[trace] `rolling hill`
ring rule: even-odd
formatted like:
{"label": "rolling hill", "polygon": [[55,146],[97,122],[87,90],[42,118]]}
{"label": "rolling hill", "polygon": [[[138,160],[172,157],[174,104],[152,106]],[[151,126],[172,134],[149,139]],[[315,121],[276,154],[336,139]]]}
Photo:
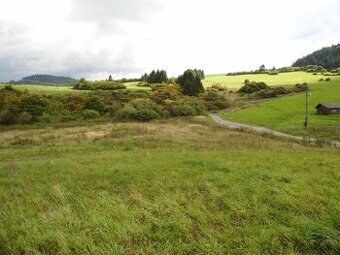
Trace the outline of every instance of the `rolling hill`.
{"label": "rolling hill", "polygon": [[74,79],[73,78],[60,76],[47,75],[35,74],[37,75],[32,75],[21,79],[20,81],[16,82],[16,84],[25,84],[44,85],[56,86],[59,85],[67,85],[71,86],[75,84],[78,81]]}

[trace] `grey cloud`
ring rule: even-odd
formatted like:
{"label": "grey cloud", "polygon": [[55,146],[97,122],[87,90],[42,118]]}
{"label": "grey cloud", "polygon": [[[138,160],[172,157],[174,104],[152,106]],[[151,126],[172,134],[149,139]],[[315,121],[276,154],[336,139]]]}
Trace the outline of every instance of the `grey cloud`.
{"label": "grey cloud", "polygon": [[302,13],[298,16],[294,22],[295,27],[291,34],[291,38],[294,39],[303,40],[310,39],[310,40],[324,37],[328,37],[334,35],[340,35],[340,2],[332,2],[334,3],[319,8],[316,10],[310,12]]}
{"label": "grey cloud", "polygon": [[[77,78],[84,77],[94,77],[99,73],[109,73],[118,77],[127,76],[133,73],[139,73],[143,72],[134,64],[134,56],[133,47],[127,44],[121,49],[115,49],[113,44],[114,53],[109,49],[100,49],[95,53],[91,53],[91,51],[86,49],[78,49],[71,50],[66,47],[55,48],[57,46],[45,45],[35,45],[32,42],[29,28],[22,25],[11,22],[0,20],[0,82],[12,80],[18,80],[25,76],[38,73],[43,74],[65,75]],[[69,38],[63,38],[60,44],[67,46]]]}
{"label": "grey cloud", "polygon": [[90,22],[96,24],[98,29],[102,32],[104,31],[112,33],[115,32],[123,32],[123,22],[142,22],[147,20],[149,12],[154,12],[161,8],[161,1],[153,0],[73,0],[72,5],[72,11],[71,20],[79,22]]}
{"label": "grey cloud", "polygon": [[[161,8],[161,1],[153,0],[72,0],[72,13],[70,17],[66,22],[71,25],[74,24],[85,24],[89,23],[94,24],[97,29],[97,33],[95,37],[89,38],[85,36],[88,40],[95,42],[97,40],[107,41],[109,49],[100,49],[95,53],[90,53],[93,48],[88,48],[84,45],[82,49],[67,49],[68,42],[72,42],[72,38],[60,38],[60,44],[65,46],[57,49],[49,43],[42,45],[34,45],[30,29],[24,24],[6,20],[0,20],[0,81],[17,80],[25,76],[37,73],[43,73],[59,75],[68,75],[76,78],[85,77],[93,77],[99,73],[110,73],[118,77],[127,76],[130,74],[142,73],[142,70],[135,65],[134,58],[133,46],[129,44],[129,38],[124,39],[125,27],[126,23],[142,23],[147,21],[150,12],[154,12]],[[126,40],[123,47],[115,45],[115,36],[119,36],[121,40]],[[48,33],[53,33],[53,31],[48,31]]]}
{"label": "grey cloud", "polygon": [[48,50],[43,51],[39,51],[31,49],[27,49],[13,48],[13,50],[6,53],[0,52],[0,81],[17,80],[25,76],[38,73],[42,74],[65,75],[76,78],[85,77],[94,77],[99,73],[109,73],[117,77],[128,76],[129,74],[142,72],[139,68],[134,65],[133,54],[128,52],[123,52],[115,58],[110,58],[110,56],[107,52],[103,51],[96,54],[89,54],[83,55],[78,52],[65,51],[61,51],[57,53],[48,52]]}

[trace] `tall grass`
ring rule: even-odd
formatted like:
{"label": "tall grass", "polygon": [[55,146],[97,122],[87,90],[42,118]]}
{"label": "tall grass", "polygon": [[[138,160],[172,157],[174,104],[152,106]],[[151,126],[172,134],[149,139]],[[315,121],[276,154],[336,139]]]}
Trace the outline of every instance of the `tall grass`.
{"label": "tall grass", "polygon": [[318,149],[243,133],[228,131],[202,119],[195,118],[156,122],[147,124],[117,123],[53,129],[17,130],[0,133],[1,148],[0,155],[0,254],[337,254],[340,248],[339,227],[340,206],[338,198],[340,194],[339,183],[340,153],[334,149]]}

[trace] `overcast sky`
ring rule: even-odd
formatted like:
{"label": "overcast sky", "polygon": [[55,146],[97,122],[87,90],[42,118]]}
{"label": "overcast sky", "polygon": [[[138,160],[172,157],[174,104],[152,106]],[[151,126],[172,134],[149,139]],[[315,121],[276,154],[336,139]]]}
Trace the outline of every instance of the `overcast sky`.
{"label": "overcast sky", "polygon": [[77,78],[100,79],[105,78],[110,74],[117,78],[122,77],[139,77],[142,73],[157,69],[166,69],[170,75],[177,75],[188,68],[199,68],[210,74],[256,69],[262,64],[279,67],[291,65],[294,60],[324,46],[329,46],[340,42],[340,0],[121,0],[0,0],[0,81],[16,80],[31,74],[45,74],[64,75]]}

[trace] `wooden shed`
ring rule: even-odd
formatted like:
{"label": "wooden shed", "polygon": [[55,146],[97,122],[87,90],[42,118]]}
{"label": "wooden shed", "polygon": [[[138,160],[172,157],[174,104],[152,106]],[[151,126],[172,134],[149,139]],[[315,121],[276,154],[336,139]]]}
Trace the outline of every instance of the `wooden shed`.
{"label": "wooden shed", "polygon": [[314,108],[316,108],[318,113],[321,114],[327,115],[332,114],[340,114],[340,103],[320,103]]}

